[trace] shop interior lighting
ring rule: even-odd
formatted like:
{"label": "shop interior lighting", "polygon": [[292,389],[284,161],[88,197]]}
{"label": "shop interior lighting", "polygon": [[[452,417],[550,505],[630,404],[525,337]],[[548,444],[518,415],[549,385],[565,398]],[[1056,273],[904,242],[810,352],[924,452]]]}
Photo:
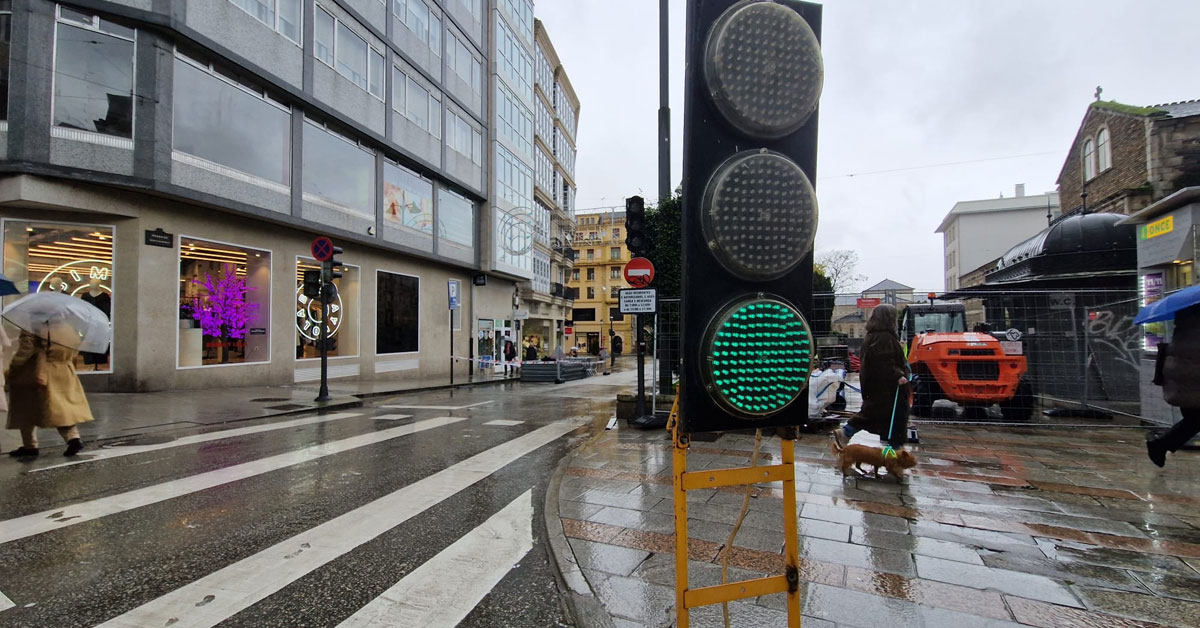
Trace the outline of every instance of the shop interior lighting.
{"label": "shop interior lighting", "polygon": [[717,107],[729,122],[742,132],[757,139],[776,139],[794,132],[804,124],[816,108],[823,86],[823,64],[819,42],[804,18],[793,9],[781,3],[746,1],[728,10],[713,25],[707,38],[703,71],[704,79]]}
{"label": "shop interior lighting", "polygon": [[707,242],[722,265],[739,277],[749,280],[760,281],[778,278],[790,271],[805,258],[813,245],[818,219],[818,209],[814,190],[807,176],[797,164],[783,155],[765,150],[740,152],[724,163],[711,178],[702,203],[702,225]]}
{"label": "shop interior lighting", "polygon": [[804,396],[810,371],[813,346],[809,327],[804,317],[795,307],[780,299],[763,294],[732,303],[714,319],[706,334],[703,347],[705,360],[702,370],[707,388],[715,401],[734,416],[751,420],[774,414]]}

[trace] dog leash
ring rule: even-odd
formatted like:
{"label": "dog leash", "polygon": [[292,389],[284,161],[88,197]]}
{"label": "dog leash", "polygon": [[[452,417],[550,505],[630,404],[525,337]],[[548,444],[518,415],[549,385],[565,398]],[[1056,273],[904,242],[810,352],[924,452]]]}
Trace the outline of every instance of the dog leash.
{"label": "dog leash", "polygon": [[[890,423],[888,433],[888,439],[892,437],[894,426],[894,422],[896,410],[898,403],[898,398],[901,386],[898,386],[894,400]],[[889,443],[882,448],[882,455],[885,460],[889,458],[895,458],[899,455]]]}

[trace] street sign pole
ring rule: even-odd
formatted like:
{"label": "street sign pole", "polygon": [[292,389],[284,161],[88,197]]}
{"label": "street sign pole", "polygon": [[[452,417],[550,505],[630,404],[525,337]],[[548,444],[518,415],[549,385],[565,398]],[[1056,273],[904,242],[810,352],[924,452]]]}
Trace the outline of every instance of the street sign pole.
{"label": "street sign pole", "polygon": [[322,261],[322,268],[321,306],[322,312],[320,343],[320,385],[318,395],[314,401],[320,402],[329,401],[331,397],[328,389],[328,345],[329,291],[327,287],[332,269],[329,261]]}
{"label": "street sign pole", "polygon": [[449,310],[449,323],[448,328],[449,332],[450,366],[450,386],[453,387],[454,383],[454,360],[453,351],[454,353],[453,344],[453,310]]}
{"label": "street sign pole", "polygon": [[636,341],[637,345],[637,360],[638,366],[637,383],[637,397],[635,409],[635,414],[638,419],[647,415],[645,404],[644,356],[644,328],[642,324],[641,314],[635,314],[635,323],[637,327]]}

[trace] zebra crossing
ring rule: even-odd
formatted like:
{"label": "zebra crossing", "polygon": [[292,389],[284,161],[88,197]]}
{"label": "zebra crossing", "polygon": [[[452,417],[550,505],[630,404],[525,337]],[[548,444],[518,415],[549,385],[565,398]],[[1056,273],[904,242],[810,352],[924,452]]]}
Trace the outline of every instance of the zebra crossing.
{"label": "zebra crossing", "polygon": [[[500,403],[453,407],[457,416],[438,416],[434,411],[406,405],[409,415],[385,414],[385,408],[311,416],[186,436],[164,443],[98,450],[92,457],[65,466],[48,460],[0,486],[0,626],[190,627],[195,626],[553,626],[563,621],[557,600],[542,599],[537,613],[513,599],[554,590],[552,569],[533,524],[536,509],[544,498],[544,482],[586,420],[578,419],[508,421]],[[544,585],[525,592],[531,578]]]}

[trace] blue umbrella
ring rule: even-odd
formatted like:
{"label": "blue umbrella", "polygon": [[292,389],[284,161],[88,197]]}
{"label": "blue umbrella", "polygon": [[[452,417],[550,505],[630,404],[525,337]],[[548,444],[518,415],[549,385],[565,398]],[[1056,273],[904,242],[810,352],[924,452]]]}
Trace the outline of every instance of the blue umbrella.
{"label": "blue umbrella", "polygon": [[1172,319],[1176,313],[1187,308],[1200,304],[1200,286],[1193,286],[1174,293],[1150,304],[1141,309],[1134,321],[1137,324],[1144,324]]}
{"label": "blue umbrella", "polygon": [[20,293],[13,281],[4,275],[0,273],[0,296],[6,296]]}

